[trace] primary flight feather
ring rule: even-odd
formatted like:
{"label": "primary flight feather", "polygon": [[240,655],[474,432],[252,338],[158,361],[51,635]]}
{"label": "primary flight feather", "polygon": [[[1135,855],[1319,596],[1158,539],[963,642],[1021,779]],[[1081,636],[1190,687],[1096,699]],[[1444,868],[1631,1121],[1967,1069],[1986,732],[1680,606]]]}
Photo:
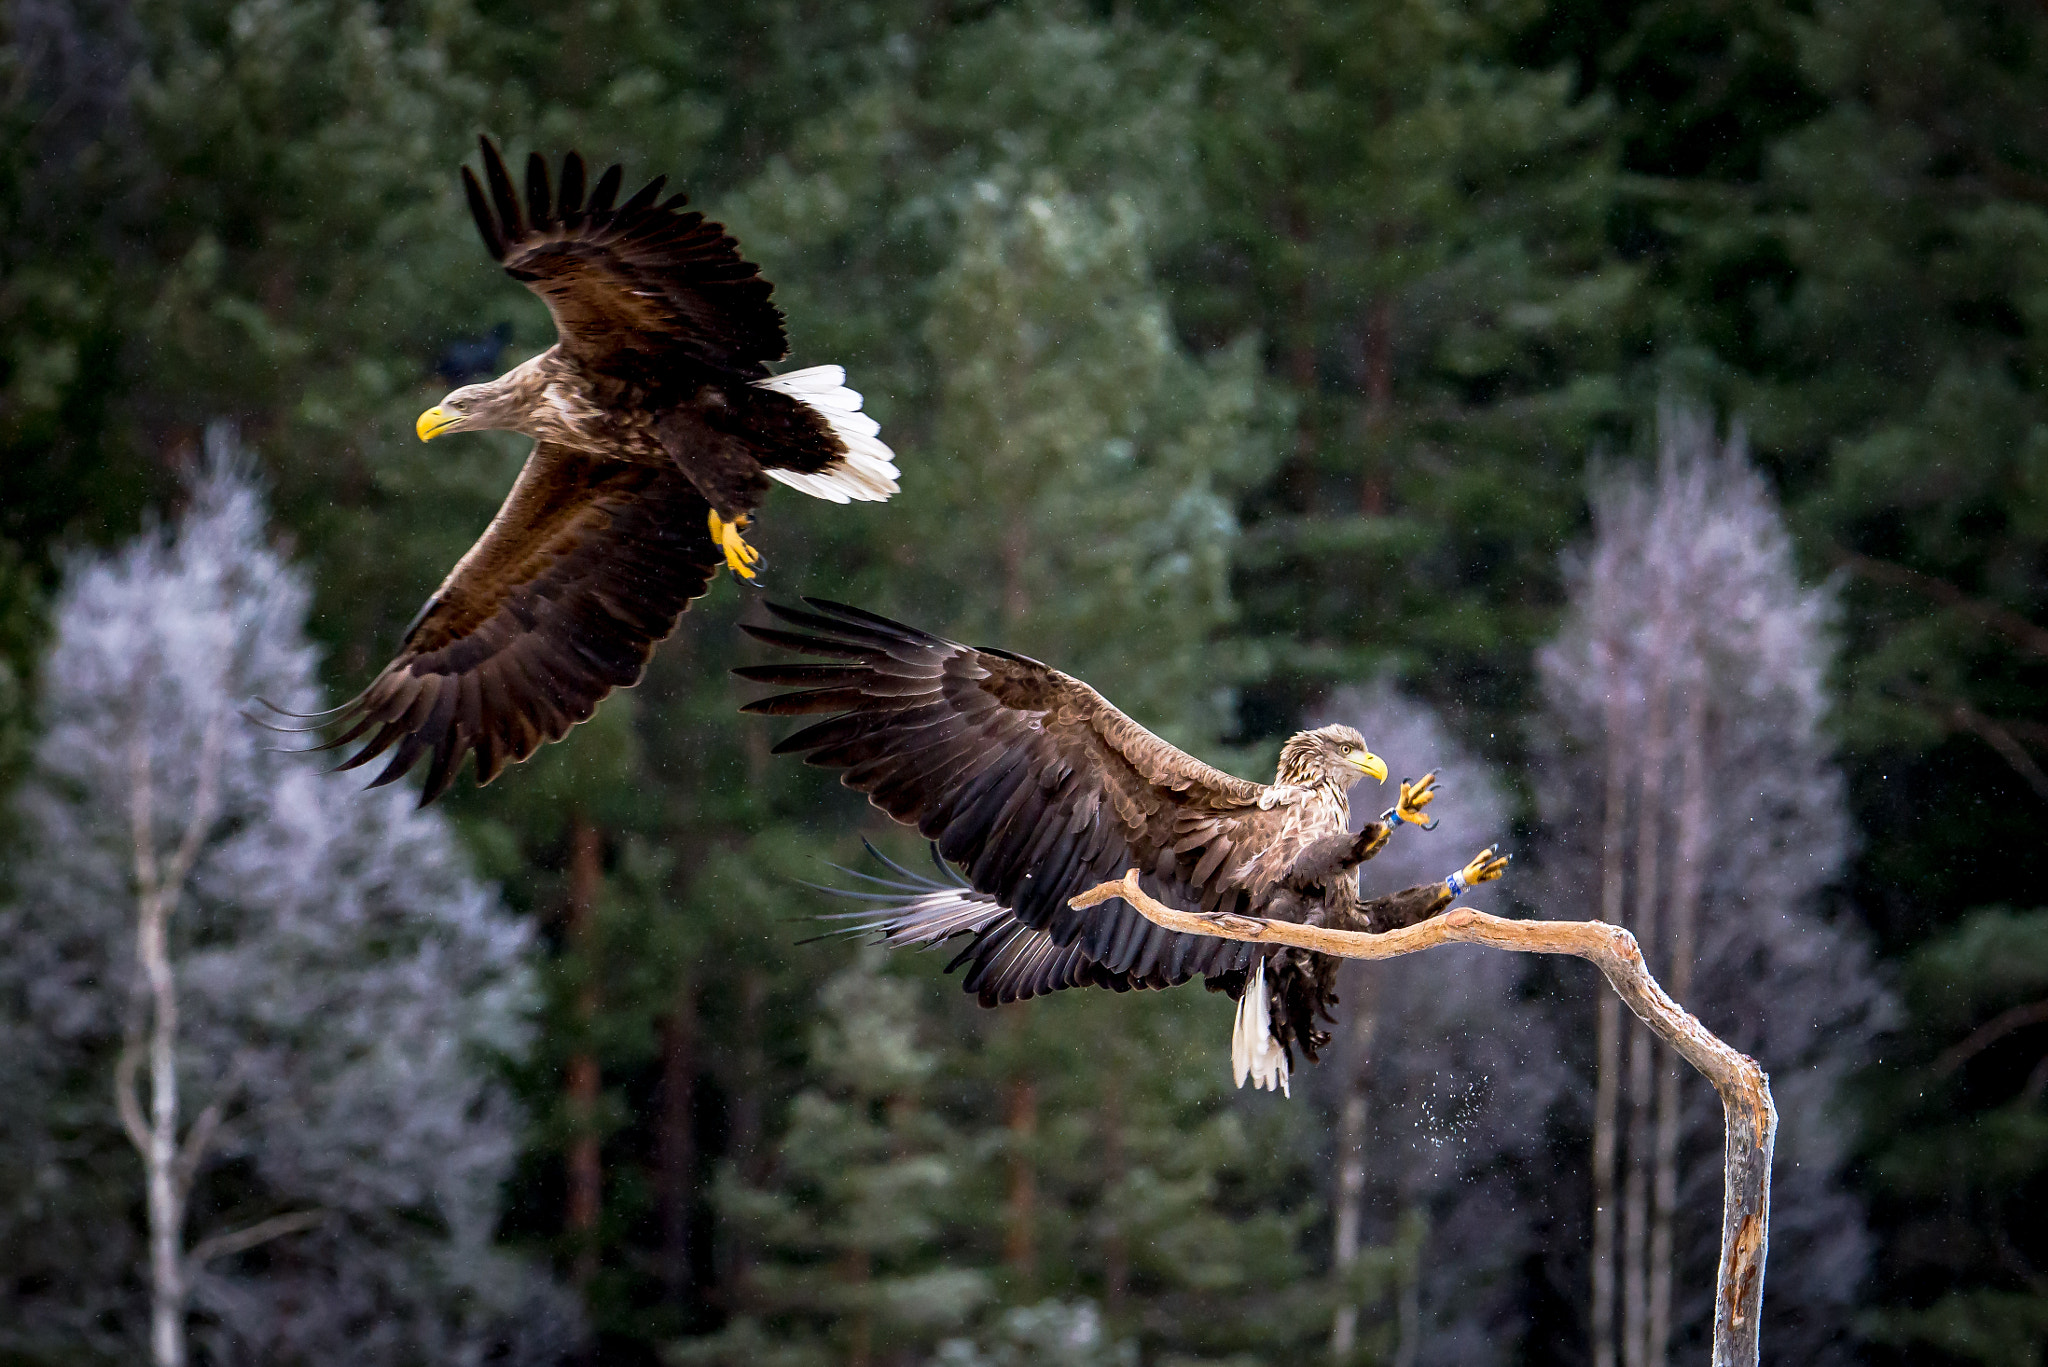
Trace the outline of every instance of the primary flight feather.
{"label": "primary flight feather", "polygon": [[885,500],[898,489],[894,457],[837,365],[772,375],[789,348],[771,287],[720,225],[684,208],[684,195],[662,199],[663,177],[617,204],[623,173],[613,165],[588,186],[584,161],[572,150],[555,178],[539,154],[529,157],[522,197],[490,139],[481,140],[483,177],[462,169],[466,199],[490,255],[546,303],[559,334],[556,344],[495,380],[456,388],[417,420],[422,441],[465,430],[513,430],[534,438],[536,445],[496,518],[421,609],[396,656],[364,692],[323,723],[345,728],[326,748],[361,742],[341,768],[352,768],[397,748],[372,785],[391,782],[431,755],[422,802],[440,795],[473,750],[480,784],[589,717],[606,693],[636,683],[651,653],[722,563],[750,579],[759,556],[740,535],[773,479],[830,502]]}

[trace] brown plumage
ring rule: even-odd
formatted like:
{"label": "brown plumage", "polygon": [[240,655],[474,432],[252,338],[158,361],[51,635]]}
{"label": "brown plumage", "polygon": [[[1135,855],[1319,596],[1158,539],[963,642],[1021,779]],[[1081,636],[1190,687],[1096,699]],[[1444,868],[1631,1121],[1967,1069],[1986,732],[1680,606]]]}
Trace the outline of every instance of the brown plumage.
{"label": "brown plumage", "polygon": [[515,430],[537,443],[495,520],[420,610],[395,657],[363,693],[320,722],[343,729],[325,748],[362,743],[340,767],[353,768],[397,748],[372,785],[391,782],[431,755],[423,803],[442,793],[472,750],[480,784],[589,717],[606,693],[636,683],[651,653],[723,562],[749,578],[757,557],[738,535],[774,478],[832,502],[886,499],[896,488],[893,458],[836,365],[771,376],[788,347],[771,288],[720,225],[683,209],[683,195],[660,199],[661,177],[615,207],[622,171],[613,165],[586,191],[584,162],[569,152],[556,183],[538,154],[529,158],[524,198],[517,194],[494,145],[482,140],[483,180],[464,167],[464,191],[489,253],[545,302],[557,326],[557,343],[494,381],[457,388],[418,420],[422,440],[461,430]]}
{"label": "brown plumage", "polygon": [[[1270,1034],[1284,1082],[1286,1051],[1297,1046],[1312,1060],[1328,1036],[1318,1025],[1333,1002],[1331,964],[1242,942],[1168,932],[1119,899],[1082,912],[1067,905],[1073,895],[1137,868],[1146,891],[1172,907],[1376,930],[1422,918],[1449,903],[1451,891],[1441,882],[1366,903],[1357,894],[1356,869],[1388,839],[1387,822],[1349,831],[1348,789],[1365,773],[1384,779],[1386,770],[1353,729],[1333,725],[1287,741],[1273,785],[1254,783],[1215,769],[1145,730],[1084,682],[1022,655],[967,646],[843,605],[807,599],[812,612],[771,605],[769,611],[800,631],[748,626],[756,639],[831,663],[782,663],[741,668],[744,679],[798,688],[749,703],[745,711],[770,715],[835,714],[786,738],[775,749],[842,772],[842,780],[896,820],[916,827],[963,876],[966,886],[904,885],[882,896],[889,906],[863,923],[892,943],[928,944],[967,933],[965,987],[988,1006],[1083,984],[1125,989],[1179,985],[1198,973],[1237,999],[1277,974]],[[1426,781],[1411,788],[1410,820],[1432,795]]]}

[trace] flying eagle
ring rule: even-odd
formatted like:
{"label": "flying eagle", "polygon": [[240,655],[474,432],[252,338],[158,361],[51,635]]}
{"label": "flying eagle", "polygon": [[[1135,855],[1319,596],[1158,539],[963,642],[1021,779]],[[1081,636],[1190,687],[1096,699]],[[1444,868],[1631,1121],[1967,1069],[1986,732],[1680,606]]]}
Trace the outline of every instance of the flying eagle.
{"label": "flying eagle", "polygon": [[661,176],[618,205],[622,171],[614,164],[587,189],[584,160],[569,151],[555,183],[538,153],[528,159],[523,199],[492,142],[481,139],[483,181],[463,167],[465,196],[490,255],[546,303],[559,333],[555,345],[492,381],[457,387],[417,419],[420,439],[474,430],[517,430],[537,442],[509,495],[482,537],[457,563],[408,628],[400,652],[359,696],[320,721],[347,728],[323,749],[363,742],[339,768],[353,768],[398,747],[371,786],[392,782],[432,752],[422,803],[442,794],[472,749],[480,785],[585,719],[612,689],[636,684],[651,653],[723,563],[750,579],[759,556],[740,536],[773,479],[830,502],[885,500],[899,488],[892,454],[838,365],[770,374],[789,348],[771,287],[719,224],[684,209],[683,194],[661,199]]}
{"label": "flying eagle", "polygon": [[1353,728],[1337,725],[1297,734],[1284,744],[1273,784],[1249,782],[1210,766],[1145,730],[1083,681],[1017,653],[963,645],[858,609],[808,598],[809,611],[770,604],[769,612],[800,631],[749,625],[743,629],[764,643],[830,662],[785,662],[739,668],[741,678],[798,689],[754,700],[742,710],[766,715],[834,714],[780,741],[776,753],[802,753],[810,764],[843,770],[842,782],[935,843],[935,856],[959,870],[958,880],[882,882],[881,908],[860,918],[889,945],[933,945],[959,935],[973,937],[950,967],[968,966],[963,986],[987,1007],[1083,984],[1125,990],[1174,986],[1198,974],[1239,1002],[1232,1050],[1238,1081],[1285,1089],[1295,1047],[1312,1061],[1329,1038],[1336,960],[1304,951],[1166,931],[1120,899],[1080,911],[1068,899],[1136,868],[1147,893],[1183,911],[1265,917],[1381,932],[1434,915],[1471,884],[1500,877],[1508,860],[1488,849],[1448,879],[1365,901],[1358,893],[1357,868],[1381,849],[1396,824],[1434,825],[1422,811],[1435,797],[1434,776],[1403,785],[1396,807],[1350,831],[1348,791],[1366,775],[1384,783],[1388,769]]}

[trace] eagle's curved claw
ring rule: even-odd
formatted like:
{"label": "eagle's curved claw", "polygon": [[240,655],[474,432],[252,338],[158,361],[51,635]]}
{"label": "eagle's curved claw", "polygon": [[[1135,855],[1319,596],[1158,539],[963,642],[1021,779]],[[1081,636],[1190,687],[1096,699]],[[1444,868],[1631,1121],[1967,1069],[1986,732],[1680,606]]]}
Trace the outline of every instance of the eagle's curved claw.
{"label": "eagle's curved claw", "polygon": [[1495,847],[1490,846],[1471,859],[1463,868],[1446,880],[1454,898],[1462,895],[1478,884],[1498,879],[1503,875],[1511,859],[1509,855],[1497,853]]}
{"label": "eagle's curved claw", "polygon": [[748,522],[744,516],[732,522],[727,522],[714,510],[709,511],[708,522],[712,541],[723,549],[728,567],[736,574],[750,580],[756,577],[755,565],[761,560],[760,553],[744,541],[741,534]]}
{"label": "eagle's curved claw", "polygon": [[1427,816],[1423,811],[1438,795],[1435,789],[1436,773],[1432,771],[1419,780],[1401,780],[1399,799],[1389,815],[1402,823],[1415,825],[1424,830],[1434,829],[1438,823],[1435,819]]}

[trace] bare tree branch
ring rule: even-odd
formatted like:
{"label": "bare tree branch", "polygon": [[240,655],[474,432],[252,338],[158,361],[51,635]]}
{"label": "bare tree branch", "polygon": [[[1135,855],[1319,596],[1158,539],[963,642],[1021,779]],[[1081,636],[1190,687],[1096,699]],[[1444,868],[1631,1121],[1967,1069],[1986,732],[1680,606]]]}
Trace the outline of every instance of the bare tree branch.
{"label": "bare tree branch", "polygon": [[2044,1090],[2048,1090],[2048,1054],[2044,1054],[2030,1072],[2018,1095],[2018,1099],[2023,1103],[2030,1104],[2041,1096]]}
{"label": "bare tree branch", "polygon": [[[1338,1199],[1333,1235],[1333,1264],[1340,1275],[1349,1273],[1358,1260],[1361,1243],[1367,1174],[1366,1157],[1369,1094],[1368,1083],[1377,1018],[1378,985],[1372,978],[1360,978],[1354,991],[1345,994],[1353,999],[1344,1099],[1341,1107],[1338,1147]],[[1330,1352],[1331,1362],[1342,1365],[1351,1361],[1356,1347],[1359,1305],[1349,1300],[1339,1305],[1333,1318]]]}
{"label": "bare tree branch", "polygon": [[315,1209],[272,1217],[237,1230],[209,1237],[198,1242],[187,1255],[187,1268],[194,1273],[210,1261],[243,1252],[280,1237],[315,1227],[327,1218],[328,1211]]}
{"label": "bare tree branch", "polygon": [[147,1157],[149,1149],[149,1134],[148,1125],[143,1115],[137,1090],[137,1076],[143,1054],[143,1043],[139,1036],[131,1035],[117,1060],[115,1078],[115,1094],[121,1122],[127,1137],[140,1155]]}
{"label": "bare tree branch", "polygon": [[226,1109],[239,1091],[249,1063],[249,1055],[245,1052],[237,1056],[227,1076],[220,1085],[215,1096],[193,1121],[179,1150],[174,1169],[174,1177],[182,1200],[189,1196],[199,1166],[214,1140],[225,1117]]}
{"label": "bare tree branch", "polygon": [[1943,579],[1898,564],[1840,549],[1836,554],[1837,563],[1856,574],[1876,582],[1912,589],[1977,621],[2033,655],[2048,658],[2048,628],[2043,628],[2017,612],[1975,597]]}
{"label": "bare tree branch", "polygon": [[153,828],[154,822],[153,785],[148,747],[144,737],[138,733],[130,739],[129,752],[130,776],[129,811],[134,867],[139,897],[146,900],[155,898],[159,885],[159,875]]}
{"label": "bare tree branch", "polygon": [[1956,726],[1976,735],[1990,745],[2033,790],[2038,796],[2048,800],[2048,776],[2007,726],[1959,702],[1952,705],[1951,714]]}
{"label": "bare tree branch", "polygon": [[2009,717],[1996,719],[1998,725],[2019,740],[2036,745],[2048,745],[2048,725],[2038,721]]}
{"label": "bare tree branch", "polygon": [[227,716],[216,711],[208,719],[203,732],[197,767],[194,796],[188,821],[163,882],[162,894],[173,901],[181,895],[183,884],[217,815],[221,752]]}
{"label": "bare tree branch", "polygon": [[2011,1008],[1995,1017],[1939,1056],[1933,1065],[1936,1076],[1945,1078],[1953,1074],[1970,1059],[2000,1039],[2021,1028],[2048,1021],[2048,999]]}
{"label": "bare tree branch", "polygon": [[1173,910],[1143,892],[1135,868],[1120,881],[1104,883],[1070,900],[1079,910],[1121,897],[1155,923],[1170,930],[1243,941],[1286,945],[1339,957],[1375,960],[1402,956],[1447,943],[1474,943],[1511,951],[1571,955],[1595,964],[1631,1010],[1713,1084],[1723,1100],[1725,1121],[1723,1229],[1713,1329],[1713,1367],[1755,1367],[1759,1360],[1760,1309],[1768,1239],[1770,1173],[1777,1119],[1768,1078],[1756,1062],[1725,1044],[1669,997],[1648,970],[1632,933],[1600,921],[1512,921],[1460,906],[1412,927],[1379,934],[1351,932],[1223,914],[1207,916]]}

